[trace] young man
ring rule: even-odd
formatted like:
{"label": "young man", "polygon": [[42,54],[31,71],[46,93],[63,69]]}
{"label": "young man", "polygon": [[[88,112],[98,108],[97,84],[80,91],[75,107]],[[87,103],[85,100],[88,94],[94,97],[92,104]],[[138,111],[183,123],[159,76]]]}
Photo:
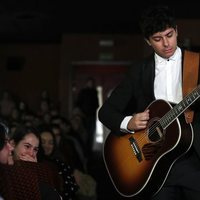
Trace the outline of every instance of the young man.
{"label": "young man", "polygon": [[[99,119],[105,126],[111,130],[111,134],[114,138],[114,143],[117,143],[119,137],[125,137],[126,133],[130,135],[127,139],[127,145],[119,147],[118,151],[114,150],[109,158],[117,161],[107,165],[112,178],[119,175],[114,172],[114,177],[112,171],[119,171],[123,166],[121,161],[118,166],[116,164],[119,158],[112,154],[123,151],[123,148],[133,148],[133,155],[127,157],[128,151],[121,155],[125,164],[132,159],[136,159],[135,167],[143,165],[144,169],[141,166],[141,171],[148,168],[142,163],[147,163],[147,165],[151,165],[148,159],[153,162],[149,174],[139,190],[133,195],[128,192],[128,196],[134,196],[145,191],[148,181],[151,183],[150,190],[154,187],[157,180],[161,181],[162,171],[165,175],[155,193],[152,191],[152,198],[148,192],[140,199],[165,200],[177,200],[181,199],[188,200],[198,200],[200,196],[200,107],[198,99],[193,103],[194,117],[189,135],[187,148],[180,152],[183,128],[176,119],[169,128],[163,121],[157,121],[162,117],[161,113],[166,109],[160,103],[156,104],[158,99],[165,100],[165,103],[170,102],[177,104],[183,99],[182,84],[183,76],[184,50],[177,46],[177,40],[178,32],[176,23],[172,13],[166,6],[154,6],[146,10],[141,17],[141,29],[145,40],[153,49],[154,53],[133,66],[125,78],[112,93],[110,97],[105,101],[99,112]],[[121,183],[123,184],[129,178],[126,171],[122,176],[123,178],[114,179],[114,182],[121,182],[116,188],[119,189]],[[173,136],[171,139],[167,138],[168,128],[173,132],[172,136],[178,133],[174,142]],[[130,166],[127,167],[127,171],[131,169],[134,170],[132,160]],[[141,146],[139,145],[144,137],[147,141]],[[163,151],[167,144],[173,142],[170,147]],[[142,137],[138,141],[134,141],[137,135],[138,139],[142,133]],[[109,139],[110,151],[113,143]],[[163,166],[159,166],[161,161],[165,162]],[[155,122],[151,120],[154,114]],[[154,109],[150,106],[153,101]],[[156,110],[158,114],[157,118],[155,117]],[[151,182],[151,177],[156,179]],[[151,134],[153,129],[155,135]],[[175,122],[177,125],[173,128]],[[158,175],[155,174],[157,169]],[[168,170],[164,170],[166,166]],[[169,165],[167,161],[171,162]],[[146,177],[142,175],[142,178]]]}

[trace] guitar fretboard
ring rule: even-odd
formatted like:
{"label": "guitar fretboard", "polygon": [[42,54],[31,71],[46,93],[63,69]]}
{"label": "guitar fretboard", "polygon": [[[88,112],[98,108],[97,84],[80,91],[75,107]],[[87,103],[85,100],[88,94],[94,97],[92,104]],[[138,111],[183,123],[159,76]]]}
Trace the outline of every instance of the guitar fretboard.
{"label": "guitar fretboard", "polygon": [[180,115],[191,105],[200,97],[200,85],[193,90],[193,91],[186,96],[185,96],[183,100],[176,105],[162,117],[159,121],[163,129],[167,128],[176,118]]}

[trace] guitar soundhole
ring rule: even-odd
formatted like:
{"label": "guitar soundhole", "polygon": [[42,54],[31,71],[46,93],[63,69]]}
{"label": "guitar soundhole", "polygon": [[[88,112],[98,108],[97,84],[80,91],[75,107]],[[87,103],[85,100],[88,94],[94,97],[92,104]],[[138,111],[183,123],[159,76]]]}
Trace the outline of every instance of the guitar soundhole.
{"label": "guitar soundhole", "polygon": [[162,146],[165,136],[165,131],[162,127],[159,121],[159,118],[155,118],[151,120],[150,120],[147,131],[150,142],[146,144],[142,147],[142,151],[144,155],[145,159],[146,160],[150,160],[158,153]]}
{"label": "guitar soundhole", "polygon": [[156,142],[160,141],[164,139],[165,132],[162,127],[158,120],[156,119],[152,120],[149,124],[148,133],[149,140],[152,142]]}

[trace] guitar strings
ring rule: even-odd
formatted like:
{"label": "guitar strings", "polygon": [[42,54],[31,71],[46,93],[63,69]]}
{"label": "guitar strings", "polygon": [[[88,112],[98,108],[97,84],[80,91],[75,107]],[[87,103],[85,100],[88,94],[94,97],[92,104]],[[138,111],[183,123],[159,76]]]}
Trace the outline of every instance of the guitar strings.
{"label": "guitar strings", "polygon": [[[166,117],[167,116],[169,121],[169,118],[171,121],[171,116],[176,118],[196,100],[199,98],[200,86],[199,84],[198,87],[195,88],[190,94],[186,95],[186,97],[178,104],[174,107],[174,109],[169,110],[165,115],[158,120],[151,126],[150,125],[149,129],[147,128],[145,132],[150,136],[148,138],[157,132],[158,132],[156,128],[157,127],[159,128],[161,126],[163,130],[164,129],[168,126],[164,127],[161,125],[165,123],[164,117]],[[173,110],[176,111],[178,110],[178,106],[182,105],[181,104],[185,107],[187,108],[184,109],[178,114],[174,112],[173,111]],[[140,143],[141,142],[146,138],[145,135],[141,135],[138,140],[139,145]],[[195,94],[196,94],[199,96],[193,96],[194,98],[192,101],[188,101],[189,98],[191,100],[192,95]],[[187,102],[188,104],[189,105],[185,106],[185,103],[183,102]],[[175,113],[175,116],[172,115]],[[173,122],[172,120],[171,124]],[[150,131],[147,131],[148,130]]]}

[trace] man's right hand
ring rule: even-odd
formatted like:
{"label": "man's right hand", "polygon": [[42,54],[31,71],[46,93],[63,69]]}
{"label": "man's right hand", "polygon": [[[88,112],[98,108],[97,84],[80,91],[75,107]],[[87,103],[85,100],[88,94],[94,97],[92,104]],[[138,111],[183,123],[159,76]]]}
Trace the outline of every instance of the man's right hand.
{"label": "man's right hand", "polygon": [[149,118],[149,110],[147,110],[141,113],[134,114],[130,121],[128,123],[128,127],[127,125],[128,130],[133,131],[142,130],[140,129],[144,129],[148,126],[147,125]]}

